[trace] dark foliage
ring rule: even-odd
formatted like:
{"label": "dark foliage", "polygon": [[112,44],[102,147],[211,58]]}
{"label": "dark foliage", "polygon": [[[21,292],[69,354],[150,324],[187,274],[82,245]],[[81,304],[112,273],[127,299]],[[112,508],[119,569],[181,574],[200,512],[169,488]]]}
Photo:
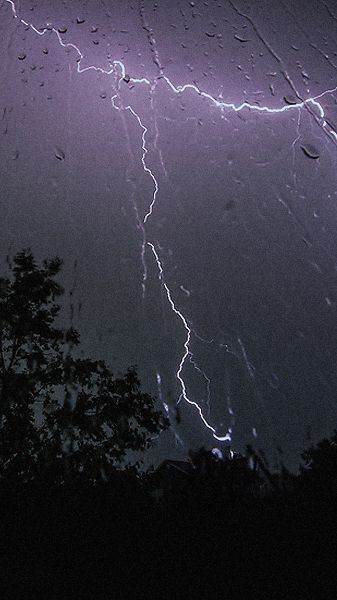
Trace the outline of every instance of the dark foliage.
{"label": "dark foliage", "polygon": [[32,481],[60,484],[73,479],[95,481],[108,479],[115,467],[125,462],[128,451],[141,451],[149,447],[152,438],[165,427],[165,419],[155,408],[154,399],[141,391],[136,371],[131,367],[123,377],[114,377],[104,361],[75,358],[72,351],[79,343],[79,334],[74,328],[62,329],[54,325],[61,309],[56,300],[64,291],[55,279],[61,269],[61,262],[58,258],[44,262],[42,267],[38,267],[31,252],[25,251],[15,255],[9,278],[0,279],[0,480],[13,486]]}
{"label": "dark foliage", "polygon": [[[1,597],[6,600],[19,598],[115,600],[173,598],[281,600],[335,600],[337,587],[337,433],[302,453],[303,463],[298,475],[287,472],[271,473],[263,457],[249,446],[245,456],[231,453],[223,458],[204,449],[192,452],[186,461],[166,461],[155,471],[144,473],[123,461],[128,450],[145,450],[151,437],[166,424],[156,411],[153,399],[142,393],[135,370],[131,369],[124,377],[114,378],[104,362],[74,359],[72,351],[80,343],[77,331],[57,329],[54,324],[60,308],[55,301],[63,292],[54,279],[61,266],[57,259],[38,268],[30,252],[15,257],[12,277],[1,281],[0,300],[1,344],[0,513]],[[37,425],[34,410],[37,402],[42,406],[43,422]]]}
{"label": "dark foliage", "polygon": [[218,461],[202,450],[194,454],[191,469],[186,469],[186,483],[181,487],[178,477],[168,493],[159,498],[151,493],[158,482],[151,473],[141,475],[132,469],[116,472],[108,482],[101,482],[94,486],[85,482],[50,488],[45,485],[30,485],[16,493],[2,489],[0,501],[3,553],[1,583],[7,598],[27,597],[56,598],[157,598],[186,597],[242,599],[335,599],[337,580],[336,566],[337,544],[336,522],[337,490],[331,491],[328,501],[324,487],[330,475],[321,478],[322,488],[309,483],[306,472],[297,477],[285,473],[286,486],[281,475],[273,477],[278,483],[266,493],[256,494],[263,477],[239,456]]}

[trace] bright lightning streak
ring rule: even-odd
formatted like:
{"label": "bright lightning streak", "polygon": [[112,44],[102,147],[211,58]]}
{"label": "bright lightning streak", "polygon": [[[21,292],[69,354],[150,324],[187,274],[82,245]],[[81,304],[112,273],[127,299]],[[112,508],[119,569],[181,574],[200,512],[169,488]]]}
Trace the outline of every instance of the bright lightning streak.
{"label": "bright lightning streak", "polygon": [[[184,345],[184,353],[181,359],[176,375],[181,387],[181,398],[196,408],[202,421],[208,430],[210,430],[214,438],[220,441],[231,441],[230,429],[225,436],[218,436],[215,429],[206,419],[198,403],[188,397],[185,383],[182,374],[187,358],[193,363],[193,356],[190,350],[190,342],[193,331],[189,326],[184,315],[176,306],[169,288],[165,281],[163,269],[159,256],[153,244],[146,240],[145,226],[153,213],[159,189],[158,180],[146,161],[148,153],[146,142],[146,136],[149,130],[143,123],[140,116],[130,105],[122,108],[118,107],[115,103],[122,81],[129,83],[149,86],[154,93],[158,80],[163,80],[174,94],[181,94],[190,91],[199,95],[221,110],[230,110],[237,113],[246,109],[263,113],[276,114],[304,108],[315,107],[318,112],[322,127],[333,141],[337,142],[337,134],[334,130],[330,129],[325,117],[324,109],[318,100],[326,95],[337,91],[337,87],[324,91],[317,96],[277,108],[271,108],[245,102],[238,105],[215,98],[210,94],[201,90],[194,84],[175,85],[168,77],[163,75],[158,56],[156,56],[160,73],[154,83],[146,78],[135,78],[127,77],[125,65],[120,60],[115,60],[111,63],[109,71],[94,65],[82,68],[81,63],[85,56],[75,44],[64,42],[59,31],[53,27],[46,27],[39,30],[32,24],[19,17],[15,4],[13,0],[5,0],[11,7],[14,18],[38,35],[43,36],[46,32],[51,31],[56,34],[59,44],[64,48],[73,48],[78,55],[77,64],[77,72],[81,74],[91,70],[116,77],[116,85],[117,93],[111,98],[112,106],[117,110],[129,111],[137,121],[142,131],[142,155],[141,160],[144,172],[148,174],[152,180],[154,186],[152,200],[140,226],[143,234],[143,239],[141,256],[143,267],[143,296],[145,292],[145,286],[147,278],[147,268],[145,258],[146,243],[151,249],[157,265],[159,278],[165,290],[168,301],[174,314],[180,319],[186,332],[186,339]],[[245,363],[250,377],[254,379],[254,374],[248,360],[240,338],[238,341],[240,345]]]}
{"label": "bright lightning streak", "polygon": [[232,441],[229,432],[224,436],[218,436],[214,427],[211,426],[204,416],[202,411],[199,405],[188,397],[185,382],[182,376],[182,372],[187,358],[191,356],[191,353],[189,347],[192,332],[183,314],[176,307],[172,297],[171,292],[165,281],[162,264],[154,246],[150,241],[148,245],[151,249],[154,255],[157,265],[159,274],[159,278],[165,290],[167,298],[172,310],[180,319],[186,331],[186,339],[184,345],[185,352],[180,362],[176,375],[181,387],[181,397],[189,404],[196,408],[203,423],[212,433],[214,438],[220,441]]}
{"label": "bright lightning streak", "polygon": [[127,106],[124,110],[129,110],[137,120],[140,126],[143,131],[142,136],[142,149],[143,153],[141,159],[144,171],[150,175],[154,184],[154,189],[152,201],[149,207],[148,211],[143,221],[145,225],[148,219],[152,215],[153,209],[159,189],[159,186],[156,178],[151,169],[147,166],[146,162],[146,158],[148,151],[146,145],[146,135],[148,131],[147,127],[143,124],[140,117],[134,110],[131,106]]}
{"label": "bright lightning streak", "polygon": [[175,86],[168,77],[164,76],[163,78],[174,93],[178,94],[186,91],[187,90],[192,90],[202,97],[206,98],[218,108],[223,109],[229,109],[235,112],[239,112],[244,109],[248,109],[253,111],[264,112],[272,114],[281,113],[304,107],[306,105],[310,103],[317,107],[322,119],[325,115],[324,110],[320,103],[316,100],[327,94],[337,91],[337,86],[330,90],[326,90],[316,97],[310,98],[294,104],[287,104],[278,108],[272,108],[255,104],[251,104],[245,101],[237,106],[233,103],[228,103],[222,100],[218,100],[208,93],[201,90],[194,84],[187,84]]}
{"label": "bright lightning streak", "polygon": [[128,106],[122,109],[115,104],[115,99],[119,94],[115,94],[111,99],[112,105],[116,110],[122,110],[129,111],[136,119],[142,131],[142,156],[141,161],[143,166],[143,170],[150,175],[154,184],[154,189],[152,201],[148,210],[148,212],[145,216],[142,223],[139,224],[141,230],[143,235],[143,238],[141,250],[141,260],[143,267],[143,282],[142,280],[143,297],[145,297],[147,274],[147,266],[145,258],[146,237],[145,226],[147,220],[152,214],[153,208],[159,188],[158,183],[151,169],[146,165],[146,158],[148,151],[146,145],[146,135],[148,131],[147,127],[142,122],[140,117],[132,107]]}
{"label": "bright lightning streak", "polygon": [[[212,95],[199,89],[196,85],[192,84],[176,85],[166,76],[162,75],[162,70],[161,73],[156,79],[156,83],[161,79],[165,81],[170,89],[176,94],[181,94],[188,90],[196,93],[207,100],[221,110],[231,110],[237,113],[245,109],[272,114],[276,114],[306,107],[312,105],[316,107],[322,120],[322,126],[333,139],[337,141],[337,133],[331,129],[327,129],[328,125],[325,119],[325,112],[318,100],[326,95],[337,91],[337,87],[325,91],[316,96],[294,104],[285,105],[278,108],[272,108],[255,104],[251,104],[246,101],[238,105],[214,98]],[[118,84],[118,91],[121,83],[126,77],[126,69],[124,64],[118,60],[113,61],[110,69],[108,70],[92,65],[82,68],[81,63],[84,58],[83,54],[75,44],[63,42],[62,38],[59,32],[56,28],[46,27],[40,30],[30,23],[19,17],[13,0],[6,0],[11,6],[14,18],[19,20],[23,24],[31,29],[40,36],[44,35],[47,31],[51,31],[55,33],[61,46],[65,48],[73,48],[77,53],[79,57],[77,61],[77,70],[79,74],[92,70],[108,75],[116,74],[116,66],[120,68],[121,74]],[[142,123],[140,116],[136,113],[132,107],[129,106],[124,109],[129,110],[137,120],[142,130],[142,163],[144,171],[150,175],[154,185],[154,189],[150,206],[143,220],[144,225],[152,215],[154,207],[159,190],[159,184],[153,172],[148,166],[146,162],[146,158],[148,151],[146,147],[146,135],[148,131],[147,127]],[[131,78],[127,82],[134,84],[144,84],[150,86],[152,92],[156,86],[147,78]]]}
{"label": "bright lightning streak", "polygon": [[206,383],[206,389],[207,393],[206,402],[208,414],[209,417],[210,413],[210,409],[211,389],[211,381],[209,377],[206,374],[198,365],[194,359],[193,355],[190,352],[189,357],[190,363],[193,365],[194,369],[200,373],[204,379]]}

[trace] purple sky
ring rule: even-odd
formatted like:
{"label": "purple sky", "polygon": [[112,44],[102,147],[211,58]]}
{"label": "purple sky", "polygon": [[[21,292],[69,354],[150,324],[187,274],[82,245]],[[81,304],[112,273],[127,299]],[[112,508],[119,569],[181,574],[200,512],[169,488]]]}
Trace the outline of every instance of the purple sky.
{"label": "purple sky", "polygon": [[[64,284],[74,291],[74,323],[82,334],[84,353],[105,358],[116,371],[136,362],[144,385],[167,405],[174,428],[157,442],[152,459],[185,455],[189,447],[221,445],[203,423],[200,412],[218,438],[231,431],[234,450],[252,442],[277,460],[276,446],[281,446],[288,462],[307,444],[309,430],[314,441],[336,427],[337,356],[336,313],[337,291],[336,136],[337,60],[337,12],[331,1],[268,2],[220,1],[50,1],[1,1],[0,6],[0,98],[1,256],[29,246],[39,258],[57,254],[65,259]],[[183,389],[186,393],[179,403],[180,425],[176,422],[176,404]],[[148,242],[152,243],[163,270],[163,279]],[[188,348],[188,354],[177,379],[176,372]],[[70,319],[70,298],[66,299],[66,319]]]}

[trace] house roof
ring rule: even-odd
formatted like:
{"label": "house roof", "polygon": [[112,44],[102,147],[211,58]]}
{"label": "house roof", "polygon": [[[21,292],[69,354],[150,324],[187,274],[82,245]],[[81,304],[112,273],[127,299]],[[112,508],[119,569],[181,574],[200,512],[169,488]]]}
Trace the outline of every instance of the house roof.
{"label": "house roof", "polygon": [[188,461],[180,460],[175,460],[165,459],[158,468],[157,471],[166,470],[175,470],[187,475],[190,474],[193,469],[193,465]]}

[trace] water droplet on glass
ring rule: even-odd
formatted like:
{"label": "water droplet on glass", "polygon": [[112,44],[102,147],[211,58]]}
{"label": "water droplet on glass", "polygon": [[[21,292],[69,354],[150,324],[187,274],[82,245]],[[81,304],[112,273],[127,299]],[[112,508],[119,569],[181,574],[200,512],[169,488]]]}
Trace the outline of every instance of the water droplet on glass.
{"label": "water droplet on glass", "polygon": [[298,103],[298,101],[295,96],[291,94],[288,94],[284,96],[284,101],[289,105],[294,105]]}
{"label": "water droplet on glass", "polygon": [[55,151],[55,156],[58,160],[63,161],[65,160],[65,155],[62,149],[56,147],[54,153]]}
{"label": "water droplet on glass", "polygon": [[246,42],[250,41],[250,40],[241,36],[237,34],[236,35],[235,33],[234,38],[237,40],[242,43],[246,43]]}
{"label": "water droplet on glass", "polygon": [[22,52],[18,55],[18,59],[21,60],[25,60],[26,58],[26,54],[23,52]]}
{"label": "water droplet on glass", "polygon": [[319,158],[319,154],[316,148],[310,144],[304,144],[306,145],[301,145],[301,148],[305,155],[313,159],[317,159]]}
{"label": "water droplet on glass", "polygon": [[332,130],[337,132],[337,126],[330,118],[325,120],[328,125]]}

